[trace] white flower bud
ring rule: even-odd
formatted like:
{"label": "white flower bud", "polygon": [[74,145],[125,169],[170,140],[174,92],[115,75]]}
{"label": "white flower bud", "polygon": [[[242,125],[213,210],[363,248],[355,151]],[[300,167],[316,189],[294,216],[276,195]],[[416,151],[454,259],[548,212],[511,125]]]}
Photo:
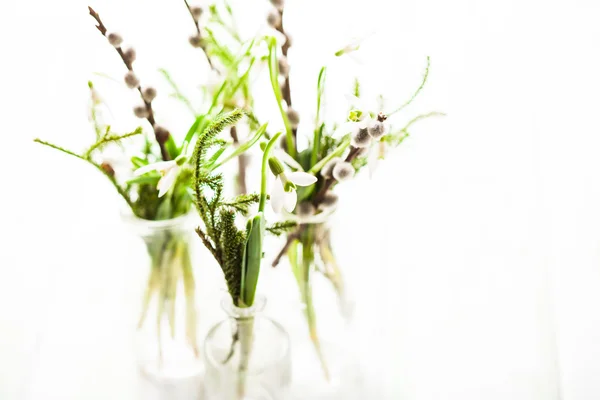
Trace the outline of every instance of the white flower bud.
{"label": "white flower bud", "polygon": [[128,48],[128,49],[124,51],[124,56],[127,62],[131,63],[130,64],[134,62],[136,58],[136,52],[134,48]]}
{"label": "white flower bud", "polygon": [[203,39],[199,36],[201,35],[193,35],[189,37],[189,42],[193,47],[198,48],[202,48],[203,44]]}
{"label": "white flower bud", "polygon": [[270,26],[274,28],[276,28],[280,26],[281,22],[281,15],[279,11],[275,9],[273,9],[268,13],[267,17],[267,21]]}
{"label": "white flower bud", "polygon": [[288,62],[287,57],[283,56],[278,60],[278,68],[279,72],[283,77],[287,77],[289,74],[290,67]]}
{"label": "white flower bud", "polygon": [[138,105],[140,106],[135,106],[133,110],[136,117],[141,118],[148,118],[149,114],[149,113],[145,105]]}
{"label": "white flower bud", "polygon": [[375,139],[377,139],[381,137],[385,134],[385,128],[382,122],[378,121],[373,121],[368,128],[368,132],[371,137]]}
{"label": "white flower bud", "polygon": [[353,166],[349,162],[340,162],[335,165],[332,172],[333,177],[338,181],[342,181],[347,180],[353,178],[355,174],[355,170]]}
{"label": "white flower bud", "polygon": [[111,32],[106,36],[110,44],[115,47],[120,47],[123,41],[123,38],[117,33]]}
{"label": "white flower bud", "polygon": [[365,126],[365,128],[359,128],[353,135],[351,141],[352,146],[359,148],[361,148],[368,147],[371,143],[372,138],[369,134],[368,130]]}
{"label": "white flower bud", "polygon": [[321,176],[325,178],[329,178],[332,177],[332,173],[333,169],[337,163],[339,163],[343,161],[340,157],[334,157],[326,163],[323,167],[320,172]]}
{"label": "white flower bud", "polygon": [[124,80],[127,86],[132,89],[138,87],[140,82],[138,78],[133,71],[128,71],[124,78]]}
{"label": "white flower bud", "polygon": [[203,13],[203,8],[199,6],[192,6],[194,7],[190,7],[190,12],[195,21],[198,21],[202,15]]}
{"label": "white flower bud", "polygon": [[272,5],[275,7],[280,10],[283,9],[284,4],[284,0],[270,0]]}
{"label": "white flower bud", "polygon": [[287,116],[290,123],[292,127],[292,129],[296,129],[298,126],[300,121],[300,117],[298,112],[292,108],[289,108],[287,112]]}
{"label": "white flower bud", "polygon": [[142,96],[145,101],[149,103],[153,101],[155,98],[157,94],[157,92],[155,88],[151,87],[145,87],[142,92]]}

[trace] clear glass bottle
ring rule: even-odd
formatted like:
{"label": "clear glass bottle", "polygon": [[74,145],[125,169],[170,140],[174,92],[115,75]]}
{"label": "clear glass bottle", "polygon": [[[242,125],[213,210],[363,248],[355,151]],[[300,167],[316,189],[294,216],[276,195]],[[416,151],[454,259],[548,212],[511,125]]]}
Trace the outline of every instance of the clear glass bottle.
{"label": "clear glass bottle", "polygon": [[288,234],[284,247],[281,242],[269,247],[275,250],[266,254],[279,266],[266,272],[264,282],[270,294],[278,299],[277,304],[273,304],[273,312],[289,333],[293,349],[292,362],[293,373],[291,399],[362,399],[363,388],[358,347],[357,331],[354,325],[354,297],[349,286],[348,271],[339,263],[335,253],[334,235],[332,231],[336,215],[330,212],[316,214],[288,215],[285,219],[294,219],[299,225]]}
{"label": "clear glass bottle", "polygon": [[196,399],[200,397],[203,366],[200,351],[198,325],[199,318],[196,300],[196,284],[194,275],[192,257],[193,241],[195,240],[194,229],[197,224],[197,216],[193,213],[172,219],[155,221],[141,219],[130,214],[123,214],[123,218],[143,241],[148,254],[148,274],[143,291],[143,298],[138,321],[135,347],[138,366],[143,377],[154,385],[156,394],[151,397]]}
{"label": "clear glass bottle", "polygon": [[227,296],[222,302],[222,307],[230,317],[218,323],[209,331],[204,343],[204,355],[206,368],[205,383],[205,400],[278,400],[287,398],[291,379],[290,348],[289,336],[280,324],[269,318],[260,315],[266,303],[264,297],[257,297],[253,306],[248,308],[238,308],[232,304],[231,298]]}

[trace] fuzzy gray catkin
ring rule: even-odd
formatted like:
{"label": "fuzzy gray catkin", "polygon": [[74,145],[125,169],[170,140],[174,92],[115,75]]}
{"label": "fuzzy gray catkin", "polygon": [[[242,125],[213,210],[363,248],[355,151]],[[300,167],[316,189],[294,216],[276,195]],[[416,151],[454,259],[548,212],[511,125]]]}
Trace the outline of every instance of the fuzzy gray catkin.
{"label": "fuzzy gray catkin", "polygon": [[369,135],[375,139],[377,139],[381,137],[385,134],[385,128],[382,122],[378,121],[373,121],[368,128],[368,131]]}
{"label": "fuzzy gray catkin", "polygon": [[200,35],[193,35],[189,37],[189,42],[193,47],[197,48],[201,48],[203,44],[202,37],[201,39]]}
{"label": "fuzzy gray catkin", "polygon": [[106,36],[110,44],[115,47],[120,47],[123,41],[123,38],[117,33],[111,32]]}
{"label": "fuzzy gray catkin", "polygon": [[290,67],[286,56],[281,56],[278,61],[278,66],[279,74],[283,76],[283,77],[287,77],[289,74]]}
{"label": "fuzzy gray catkin", "polygon": [[193,17],[196,22],[199,20],[203,13],[203,8],[198,6],[194,6],[190,8],[190,11]]}
{"label": "fuzzy gray catkin", "polygon": [[154,126],[155,136],[156,138],[159,143],[165,143],[168,139],[170,134],[168,130],[165,128],[161,126],[157,125]]}
{"label": "fuzzy gray catkin", "polygon": [[151,87],[147,87],[143,89],[142,96],[145,101],[149,103],[153,101],[155,98],[157,94],[157,92],[155,88]]}
{"label": "fuzzy gray catkin", "polygon": [[293,129],[295,129],[298,127],[300,120],[300,116],[298,112],[294,109],[293,108],[289,108],[287,112],[287,116],[290,123]]}
{"label": "fuzzy gray catkin", "polygon": [[267,17],[267,21],[268,23],[272,28],[276,28],[280,26],[281,22],[281,15],[278,10],[273,9],[268,13]]}
{"label": "fuzzy gray catkin", "polygon": [[329,178],[332,177],[332,172],[335,165],[343,161],[340,157],[334,157],[326,163],[323,167],[320,172],[321,176],[325,178]]}
{"label": "fuzzy gray catkin", "polygon": [[139,118],[148,118],[149,114],[149,113],[145,105],[137,105],[139,106],[135,106],[133,110],[134,111],[134,115]]}
{"label": "fuzzy gray catkin", "polygon": [[364,127],[366,128],[359,128],[352,136],[351,143],[354,147],[361,148],[368,147],[370,144],[372,139],[368,131],[368,128]]}
{"label": "fuzzy gray catkin", "polygon": [[339,199],[338,195],[330,191],[328,191],[323,197],[320,206],[327,208],[332,207],[333,207],[338,204],[337,203]]}
{"label": "fuzzy gray catkin", "polygon": [[129,64],[133,63],[136,59],[136,52],[134,48],[127,48],[129,49],[125,50],[123,54],[126,60]]}
{"label": "fuzzy gray catkin", "polygon": [[345,162],[338,162],[334,167],[332,172],[333,178],[338,181],[342,181],[347,180],[353,178],[355,174],[355,170],[351,163]]}
{"label": "fuzzy gray catkin", "polygon": [[128,71],[125,76],[124,80],[127,86],[132,89],[138,87],[140,82],[138,78],[133,71]]}
{"label": "fuzzy gray catkin", "polygon": [[270,0],[271,4],[279,10],[282,10],[284,6],[284,0]]}

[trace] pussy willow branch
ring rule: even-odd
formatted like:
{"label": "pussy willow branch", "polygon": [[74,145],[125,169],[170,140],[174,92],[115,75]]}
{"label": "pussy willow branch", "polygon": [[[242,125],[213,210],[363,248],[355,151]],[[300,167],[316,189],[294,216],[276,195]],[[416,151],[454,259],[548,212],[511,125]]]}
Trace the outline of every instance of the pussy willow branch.
{"label": "pussy willow branch", "polygon": [[[284,6],[278,10],[280,15],[280,23],[275,29],[284,35],[285,41],[281,47],[283,56],[285,56],[288,62],[287,56],[291,41],[284,28],[283,22]],[[289,108],[293,107],[292,106],[292,102],[290,82],[289,71],[281,87],[281,89],[283,98]],[[297,135],[297,128],[292,129],[294,139]]]}
{"label": "pussy willow branch", "polygon": [[[184,2],[196,29],[198,38],[202,41],[203,39],[198,19],[194,17],[193,12],[187,0],[184,0]],[[218,72],[209,55],[207,51],[206,46],[203,42],[201,42],[201,46],[200,46],[204,53],[206,57],[208,63],[211,69],[216,71]]]}
{"label": "pussy willow branch", "polygon": [[295,231],[287,236],[287,239],[284,245],[273,261],[272,263],[272,267],[276,267],[280,263],[281,259],[285,256],[293,241],[299,239],[304,229],[301,224]]}
{"label": "pussy willow branch", "polygon": [[[148,114],[147,119],[155,133],[156,140],[160,148],[162,158],[166,161],[171,159],[170,157],[163,140],[159,140],[156,134],[154,113],[151,102],[147,101],[143,98],[142,89],[139,84],[137,88],[144,103]],[[92,7],[88,6],[90,15],[95,19],[97,23],[96,27],[102,35],[106,37],[107,29],[103,23],[99,15]],[[120,46],[115,48],[128,70],[133,72],[132,61],[126,57],[121,47]]]}
{"label": "pussy willow branch", "polygon": [[[239,194],[243,194],[248,193],[247,189],[246,178],[247,158],[246,154],[243,153],[238,156],[238,166],[237,183],[237,187]],[[237,130],[235,126],[230,127],[230,134],[234,142],[235,146],[239,146],[239,139],[237,134]]]}

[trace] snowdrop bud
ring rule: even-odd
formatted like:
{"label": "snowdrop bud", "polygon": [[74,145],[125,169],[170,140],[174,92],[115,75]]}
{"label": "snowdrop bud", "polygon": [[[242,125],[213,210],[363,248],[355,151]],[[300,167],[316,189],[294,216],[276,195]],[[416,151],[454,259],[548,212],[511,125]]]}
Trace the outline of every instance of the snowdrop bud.
{"label": "snowdrop bud", "polygon": [[104,173],[108,176],[112,178],[115,174],[115,172],[113,168],[110,164],[106,162],[102,162],[100,166]]}
{"label": "snowdrop bud", "polygon": [[324,178],[328,178],[332,177],[332,173],[333,169],[337,163],[339,163],[343,161],[340,157],[334,157],[325,164],[321,170],[320,173]]}
{"label": "snowdrop bud", "polygon": [[194,6],[190,8],[190,11],[195,21],[198,21],[202,15],[203,14],[203,10],[202,7],[196,6]]}
{"label": "snowdrop bud", "polygon": [[198,48],[202,48],[203,45],[203,41],[200,35],[193,35],[189,37],[189,42],[193,47]]}
{"label": "snowdrop bud", "polygon": [[371,137],[375,139],[377,139],[381,137],[385,134],[385,128],[382,122],[378,121],[374,121],[368,128],[368,132]]}
{"label": "snowdrop bud", "polygon": [[283,56],[278,60],[278,69],[281,76],[287,77],[289,74],[290,67],[288,62],[287,57]]}
{"label": "snowdrop bud", "polygon": [[328,190],[322,199],[320,206],[327,207],[333,207],[337,204],[339,197],[338,195]]}
{"label": "snowdrop bud", "polygon": [[141,118],[148,118],[149,114],[149,113],[145,105],[138,105],[140,106],[135,106],[133,110],[136,117]]}
{"label": "snowdrop bud", "polygon": [[123,41],[123,38],[117,33],[112,32],[107,35],[107,38],[110,44],[115,47],[120,47]]}
{"label": "snowdrop bud", "polygon": [[157,94],[157,92],[155,88],[151,87],[147,87],[143,89],[142,95],[143,99],[147,102],[149,103],[153,101]]}
{"label": "snowdrop bud", "polygon": [[355,147],[360,148],[367,147],[370,145],[371,141],[371,137],[367,128],[366,127],[364,128],[360,128],[356,131],[352,137],[351,142],[351,144]]}
{"label": "snowdrop bud", "polygon": [[280,26],[281,22],[281,15],[278,10],[273,9],[268,13],[267,17],[267,21],[270,26],[274,28],[276,28]]}
{"label": "snowdrop bud", "polygon": [[300,117],[298,112],[292,108],[289,108],[287,112],[287,116],[290,123],[293,129],[296,129],[298,126],[300,121]]}
{"label": "snowdrop bud", "polygon": [[355,176],[355,170],[351,163],[345,162],[338,162],[334,167],[332,173],[333,177],[338,181],[342,181],[350,179]]}
{"label": "snowdrop bud", "polygon": [[131,64],[132,63],[135,61],[136,57],[136,52],[134,48],[128,48],[128,49],[124,51],[124,56],[127,62]]}
{"label": "snowdrop bud", "polygon": [[128,71],[124,79],[127,86],[132,89],[138,87],[140,82],[138,78],[133,71]]}
{"label": "snowdrop bud", "polygon": [[315,214],[316,213],[316,209],[312,203],[308,202],[301,202],[296,208],[297,214],[300,216],[311,216]]}
{"label": "snowdrop bud", "polygon": [[276,158],[275,157],[271,157],[268,159],[268,163],[272,173],[276,176],[278,176],[284,173],[284,168],[280,161]]}
{"label": "snowdrop bud", "polygon": [[280,10],[283,9],[284,4],[284,0],[271,0],[271,4],[275,7]]}
{"label": "snowdrop bud", "polygon": [[168,140],[170,135],[169,131],[165,128],[161,126],[157,125],[154,126],[155,136],[156,138],[159,143],[164,143]]}

